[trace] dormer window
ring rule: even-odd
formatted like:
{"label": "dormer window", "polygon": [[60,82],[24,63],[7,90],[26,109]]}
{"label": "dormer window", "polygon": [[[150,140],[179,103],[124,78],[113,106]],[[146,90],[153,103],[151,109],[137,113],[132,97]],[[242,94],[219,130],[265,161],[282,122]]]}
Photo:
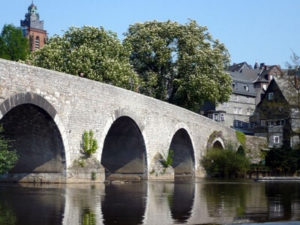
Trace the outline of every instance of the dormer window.
{"label": "dormer window", "polygon": [[244,85],[244,90],[248,92],[249,90],[249,89],[248,85]]}
{"label": "dormer window", "polygon": [[233,89],[235,89],[235,83],[233,83],[232,86]]}
{"label": "dormer window", "polygon": [[274,98],[274,94],[275,93],[271,92],[269,94],[268,92],[267,98],[268,96],[268,100],[273,100]]}

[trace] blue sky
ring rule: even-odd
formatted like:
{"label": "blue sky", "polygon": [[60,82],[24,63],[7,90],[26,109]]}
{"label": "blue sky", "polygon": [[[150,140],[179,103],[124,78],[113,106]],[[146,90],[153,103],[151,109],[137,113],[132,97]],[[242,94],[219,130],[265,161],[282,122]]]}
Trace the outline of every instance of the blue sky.
{"label": "blue sky", "polygon": [[[263,62],[267,64],[278,64],[285,68],[285,62],[290,61],[290,56],[293,51],[300,55],[300,0],[34,0],[40,14],[40,18],[45,21],[45,28],[48,32],[50,37],[55,34],[60,35],[71,26],[84,26],[82,25],[102,26],[106,29],[111,30],[117,33],[120,39],[122,39],[130,24],[152,20],[165,21],[169,19],[181,23],[187,23],[189,18],[195,20],[201,25],[208,27],[208,31],[217,39],[224,43],[230,53],[232,62],[240,62],[245,61],[252,65],[256,62]],[[1,30],[4,24],[13,24],[19,27],[20,21],[24,17],[31,0],[1,0],[0,26]]]}

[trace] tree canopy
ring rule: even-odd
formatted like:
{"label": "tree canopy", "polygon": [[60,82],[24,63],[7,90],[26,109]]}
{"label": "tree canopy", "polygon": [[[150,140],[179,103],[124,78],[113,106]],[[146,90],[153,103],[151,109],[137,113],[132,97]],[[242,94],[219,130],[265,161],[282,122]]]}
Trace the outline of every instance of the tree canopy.
{"label": "tree canopy", "polygon": [[128,48],[121,43],[115,34],[109,31],[105,31],[103,27],[98,28],[89,26],[85,26],[81,28],[72,27],[63,34],[63,36],[53,36],[43,48],[32,53],[27,63],[41,67],[67,73],[79,76],[83,76],[90,79],[100,81],[121,87],[133,90],[137,90],[138,81],[138,77],[130,64],[129,59],[130,52]]}
{"label": "tree canopy", "polygon": [[23,36],[22,31],[20,28],[16,28],[15,26],[11,25],[4,25],[4,26],[1,33],[0,40],[0,58],[2,58],[15,61],[21,60],[25,60],[29,53],[29,46],[27,38]]}
{"label": "tree canopy", "polygon": [[140,92],[147,95],[196,111],[200,108],[204,101],[209,101],[217,104],[227,101],[231,93],[231,78],[224,70],[229,62],[229,55],[227,50],[224,45],[217,40],[214,40],[205,27],[199,26],[195,21],[191,21],[183,25],[170,21],[165,22],[151,21],[153,22],[137,23],[130,26],[123,42],[125,46],[129,45],[132,49],[130,57],[130,60],[134,68],[141,78]]}

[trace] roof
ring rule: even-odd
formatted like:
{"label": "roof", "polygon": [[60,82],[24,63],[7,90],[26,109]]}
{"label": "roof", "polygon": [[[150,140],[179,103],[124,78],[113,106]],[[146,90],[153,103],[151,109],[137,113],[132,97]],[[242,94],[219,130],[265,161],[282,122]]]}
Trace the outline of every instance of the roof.
{"label": "roof", "polygon": [[233,65],[228,67],[227,71],[231,76],[234,81],[250,81],[252,82],[256,80],[257,79],[259,70],[255,69],[253,69],[250,65],[245,62],[241,62],[243,63],[233,64]]}
{"label": "roof", "polygon": [[282,71],[280,67],[276,65],[271,65],[269,66],[264,66],[264,67],[260,73],[258,78],[256,82],[269,82],[268,80],[268,76],[266,79],[266,75],[270,75],[270,72],[275,68],[277,68],[282,74]]}
{"label": "roof", "polygon": [[283,95],[290,105],[298,105],[297,91],[296,87],[298,84],[294,82],[296,81],[294,76],[292,76],[285,74],[285,75],[278,77],[277,77],[273,79],[276,83],[281,91]]}
{"label": "roof", "polygon": [[232,89],[234,94],[244,95],[247,96],[256,97],[256,91],[254,87],[254,83],[250,81],[235,81],[233,82],[235,85],[233,89]]}

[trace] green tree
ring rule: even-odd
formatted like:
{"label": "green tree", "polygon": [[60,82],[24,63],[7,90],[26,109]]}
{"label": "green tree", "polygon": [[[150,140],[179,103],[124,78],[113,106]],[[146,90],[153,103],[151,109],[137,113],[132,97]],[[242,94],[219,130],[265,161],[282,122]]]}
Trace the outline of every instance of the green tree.
{"label": "green tree", "polygon": [[231,78],[224,70],[229,62],[229,55],[227,50],[224,45],[217,40],[213,39],[205,27],[199,26],[195,21],[191,21],[183,25],[170,21],[165,22],[151,21],[153,22],[137,23],[130,26],[128,31],[125,35],[124,46],[128,45],[132,48],[130,59],[134,68],[139,75],[141,80],[140,92],[147,95],[196,111],[200,108],[204,101],[210,101],[217,104],[227,101],[231,93]]}
{"label": "green tree", "polygon": [[207,175],[211,177],[239,177],[244,176],[249,169],[250,167],[250,162],[248,158],[244,155],[234,151],[231,149],[224,149],[226,150],[218,149],[209,149],[206,155],[205,155],[201,161],[201,163],[206,171]]}
{"label": "green tree", "polygon": [[63,36],[53,36],[43,48],[32,53],[27,63],[41,67],[71,74],[79,76],[83,76],[90,79],[100,81],[121,87],[133,90],[137,90],[138,81],[138,77],[129,62],[129,56],[130,52],[128,48],[124,47],[115,34],[109,31],[105,31],[103,27],[97,28],[95,27],[85,26],[81,28],[72,27],[65,32]]}
{"label": "green tree", "polygon": [[95,153],[98,148],[97,140],[95,139],[94,138],[94,134],[92,130],[88,131],[84,131],[83,138],[83,151],[88,157]]}
{"label": "green tree", "polygon": [[18,159],[18,157],[16,151],[11,149],[10,141],[7,140],[4,136],[4,131],[2,127],[0,125],[0,174],[4,174],[14,167]]}
{"label": "green tree", "polygon": [[17,61],[20,60],[25,60],[29,53],[29,47],[28,40],[27,38],[23,36],[22,31],[20,28],[16,28],[15,26],[11,25],[4,25],[4,26],[1,33],[0,40],[0,58]]}

